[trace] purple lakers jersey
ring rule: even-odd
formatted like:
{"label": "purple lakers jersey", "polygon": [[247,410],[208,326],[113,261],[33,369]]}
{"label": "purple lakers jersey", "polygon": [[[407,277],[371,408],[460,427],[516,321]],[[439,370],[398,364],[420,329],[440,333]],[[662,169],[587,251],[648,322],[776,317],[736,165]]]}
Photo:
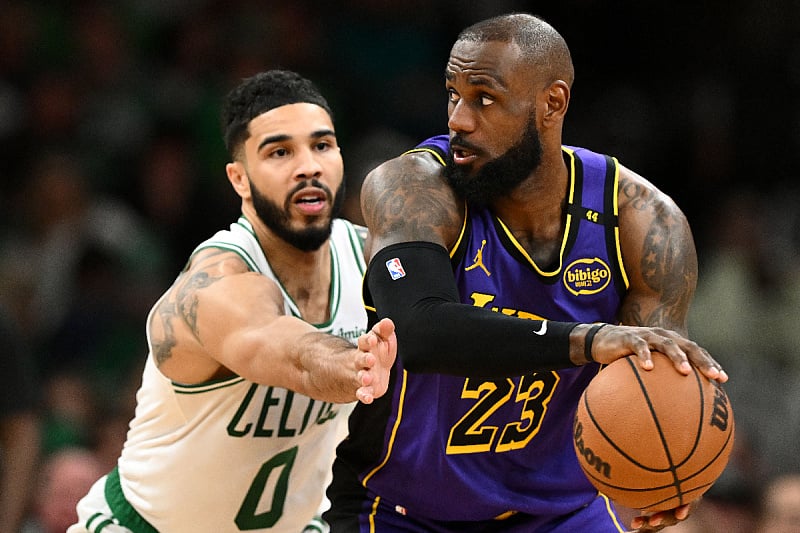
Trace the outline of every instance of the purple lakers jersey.
{"label": "purple lakers jersey", "polygon": [[[439,520],[487,520],[521,512],[533,515],[561,515],[571,513],[593,500],[597,493],[581,471],[572,446],[573,419],[579,396],[599,369],[597,364],[499,379],[468,378],[429,374],[414,374],[404,371],[399,356],[394,369],[391,395],[380,454],[359,473],[362,485],[402,511]],[[617,241],[617,161],[581,148],[563,147],[563,154],[569,170],[566,225],[557,260],[551,265],[536,265],[502,221],[485,208],[468,204],[461,236],[450,254],[462,303],[525,319],[590,322],[617,322],[616,314],[627,284]],[[446,135],[427,140],[414,151],[431,151],[443,162],[448,149]]]}

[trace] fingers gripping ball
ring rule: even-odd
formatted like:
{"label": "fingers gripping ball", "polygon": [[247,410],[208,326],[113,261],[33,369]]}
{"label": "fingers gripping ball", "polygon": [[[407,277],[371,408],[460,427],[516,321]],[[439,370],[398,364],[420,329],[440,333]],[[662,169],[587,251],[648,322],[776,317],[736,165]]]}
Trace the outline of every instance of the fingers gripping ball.
{"label": "fingers gripping ball", "polygon": [[671,509],[695,500],[708,490],[721,474],[727,464],[734,440],[734,418],[729,399],[720,385],[709,380],[693,367],[693,374],[684,376],[676,371],[668,358],[660,353],[653,353],[654,368],[649,371],[641,370],[634,355],[620,359],[604,368],[590,383],[580,399],[574,422],[574,446],[581,467],[591,483],[600,491],[620,505],[649,512]]}

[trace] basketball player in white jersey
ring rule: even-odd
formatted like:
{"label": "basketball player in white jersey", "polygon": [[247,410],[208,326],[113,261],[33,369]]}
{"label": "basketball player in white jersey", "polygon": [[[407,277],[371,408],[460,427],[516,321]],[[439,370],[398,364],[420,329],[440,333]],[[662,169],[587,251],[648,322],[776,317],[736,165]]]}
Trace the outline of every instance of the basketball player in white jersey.
{"label": "basketball player in white jersey", "polygon": [[233,161],[226,165],[227,177],[241,200],[241,218],[197,247],[185,268],[147,316],[148,355],[133,419],[117,467],[98,481],[78,505],[79,520],[68,533],[160,532],[327,531],[320,517],[336,444],[346,435],[347,418],[356,400],[367,403],[385,393],[396,350],[395,326],[387,318],[366,332],[366,316],[360,296],[364,264],[362,245],[365,232],[335,215],[342,202],[343,164],[327,102],[308,80],[288,71],[269,71],[245,80],[227,96],[223,112],[224,139]]}

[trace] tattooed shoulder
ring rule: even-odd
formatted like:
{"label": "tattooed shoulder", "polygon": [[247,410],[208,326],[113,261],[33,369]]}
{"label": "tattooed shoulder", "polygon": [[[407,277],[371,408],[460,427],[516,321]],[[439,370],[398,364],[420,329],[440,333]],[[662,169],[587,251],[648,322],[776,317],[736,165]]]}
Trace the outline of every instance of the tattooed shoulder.
{"label": "tattooed shoulder", "polygon": [[431,240],[432,236],[439,236],[447,242],[454,227],[459,230],[463,213],[463,204],[455,195],[444,179],[441,166],[423,153],[398,157],[383,164],[367,175],[362,192],[362,209],[371,234],[379,236],[394,235],[405,240]]}
{"label": "tattooed shoulder", "polygon": [[199,341],[198,314],[198,291],[211,286],[229,274],[236,273],[242,269],[236,262],[244,262],[229,251],[218,249],[209,249],[201,252],[192,258],[186,269],[181,273],[158,304],[153,314],[151,324],[153,354],[159,366],[172,355],[172,351],[178,343],[178,331],[185,331],[187,327],[192,336]]}
{"label": "tattooed shoulder", "polygon": [[623,319],[631,324],[659,325],[673,329],[684,327],[689,304],[694,293],[697,279],[697,259],[693,240],[687,219],[677,204],[667,195],[643,178],[631,172],[620,173],[620,207],[620,234],[626,266],[632,276],[633,285],[640,286],[639,297],[629,296]]}
{"label": "tattooed shoulder", "polygon": [[650,183],[640,176],[629,171],[624,173],[621,169],[620,175],[619,190],[619,197],[620,209],[629,208],[638,211],[644,211],[653,208],[658,196],[657,191]]}

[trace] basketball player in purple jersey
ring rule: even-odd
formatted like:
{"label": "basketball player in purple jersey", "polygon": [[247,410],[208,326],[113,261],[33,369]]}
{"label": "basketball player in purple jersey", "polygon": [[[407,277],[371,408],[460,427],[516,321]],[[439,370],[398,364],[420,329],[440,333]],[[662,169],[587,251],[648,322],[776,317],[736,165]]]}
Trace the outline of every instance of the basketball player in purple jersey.
{"label": "basketball player in purple jersey", "polygon": [[[728,377],[706,351],[686,339],[686,317],[697,279],[696,253],[687,220],[671,199],[613,158],[562,144],[561,134],[574,74],[567,43],[548,23],[527,14],[512,14],[483,21],[461,32],[445,67],[450,135],[431,139],[410,152],[377,168],[366,179],[360,200],[371,235],[371,263],[365,278],[365,302],[374,320],[389,315],[397,326],[398,354],[387,395],[370,406],[358,406],[350,419],[350,437],[338,447],[333,482],[328,491],[333,506],[325,516],[334,532],[559,532],[608,533],[625,531],[611,503],[592,487],[581,472],[572,447],[572,421],[579,396],[602,365],[636,351],[644,368],[650,368],[649,348],[669,354],[679,372],[688,373],[690,361],[708,377],[724,382]],[[689,516],[689,505],[632,520],[640,532],[657,531]]]}

